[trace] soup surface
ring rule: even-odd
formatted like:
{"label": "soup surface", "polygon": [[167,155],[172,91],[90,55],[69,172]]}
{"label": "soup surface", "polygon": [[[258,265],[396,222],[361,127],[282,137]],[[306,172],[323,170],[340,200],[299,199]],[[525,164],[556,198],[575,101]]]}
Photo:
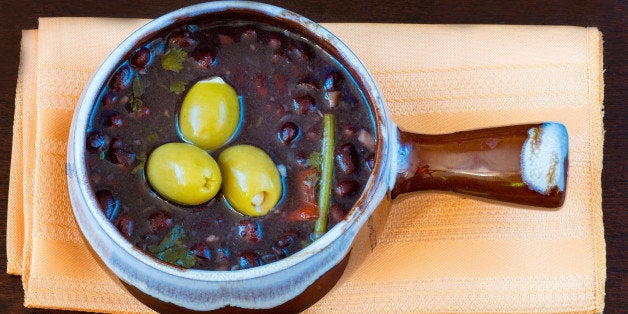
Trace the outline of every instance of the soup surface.
{"label": "soup surface", "polygon": [[[300,36],[272,26],[254,22],[215,22],[210,24],[181,27],[140,47],[120,65],[105,87],[93,112],[88,132],[86,158],[89,181],[103,212],[128,240],[155,258],[180,267],[213,270],[235,270],[263,265],[289,256],[316,240],[323,233],[344,218],[359,196],[369,176],[374,163],[375,139],[373,118],[361,92],[346,70],[325,51]],[[195,167],[185,173],[183,165],[166,158],[186,160],[189,151],[204,160],[217,161],[218,167],[212,162],[207,171],[222,174],[222,181],[212,181],[216,188],[199,198],[196,191],[176,186],[176,180],[158,175],[160,169],[170,164],[182,176],[199,174]],[[242,177],[241,173],[278,174],[279,184],[268,191],[251,196],[243,203],[251,203],[259,212],[240,210],[237,202],[245,195],[237,188],[247,183],[254,188],[266,183]],[[214,130],[207,142],[186,130],[197,125]],[[202,84],[212,81],[225,87],[226,92],[217,94]],[[205,98],[217,109],[201,120]],[[279,200],[264,211],[259,204],[272,198],[274,192]],[[231,90],[235,92],[235,106],[228,103]],[[226,100],[215,101],[215,95],[223,95]],[[175,150],[163,154],[162,146]],[[238,172],[233,163],[245,168]],[[188,143],[167,146],[168,143]]]}

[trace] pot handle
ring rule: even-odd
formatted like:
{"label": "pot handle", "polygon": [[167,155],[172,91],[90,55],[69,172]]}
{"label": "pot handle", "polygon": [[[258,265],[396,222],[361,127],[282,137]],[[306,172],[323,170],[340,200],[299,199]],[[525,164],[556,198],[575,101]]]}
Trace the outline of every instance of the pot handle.
{"label": "pot handle", "polygon": [[425,190],[445,190],[497,200],[527,205],[557,208],[564,203],[568,158],[568,137],[566,128],[563,124],[552,122],[540,124],[520,125],[474,130],[441,135],[431,135],[415,134],[399,130],[399,138],[398,165],[396,181],[391,193],[392,199],[403,193]]}

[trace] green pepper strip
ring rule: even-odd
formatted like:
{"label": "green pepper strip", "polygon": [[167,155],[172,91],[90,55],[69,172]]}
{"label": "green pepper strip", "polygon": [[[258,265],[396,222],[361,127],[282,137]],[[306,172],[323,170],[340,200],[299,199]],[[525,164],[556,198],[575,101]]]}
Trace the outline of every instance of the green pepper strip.
{"label": "green pepper strip", "polygon": [[321,176],[319,186],[318,201],[319,215],[314,228],[314,237],[317,238],[323,235],[327,230],[327,224],[332,184],[333,159],[334,141],[334,116],[331,114],[325,114],[323,119],[324,129],[322,147],[322,153],[323,159],[321,167]]}

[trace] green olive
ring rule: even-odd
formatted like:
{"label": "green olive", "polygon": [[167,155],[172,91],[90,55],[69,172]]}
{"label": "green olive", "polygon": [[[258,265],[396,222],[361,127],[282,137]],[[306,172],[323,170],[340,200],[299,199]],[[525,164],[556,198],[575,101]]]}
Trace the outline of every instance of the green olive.
{"label": "green olive", "polygon": [[219,166],[209,153],[193,145],[185,143],[168,143],[157,148],[149,155],[146,166],[146,173],[149,183],[158,194],[171,201],[184,205],[199,205],[212,199],[218,192],[221,186],[222,178]]}
{"label": "green olive", "polygon": [[232,87],[219,77],[215,77],[210,79],[200,81],[194,84],[187,93],[183,101],[179,116],[179,125],[180,131],[184,139],[206,150],[216,150],[229,141],[236,131],[240,120],[240,106],[238,96],[236,92]]}
{"label": "green olive", "polygon": [[273,160],[261,149],[250,145],[236,145],[228,148],[221,153],[218,158],[218,163],[223,175],[222,191],[229,204],[236,210],[244,215],[253,216],[261,216],[267,214],[277,203],[281,197],[282,193],[282,185],[279,172]]}

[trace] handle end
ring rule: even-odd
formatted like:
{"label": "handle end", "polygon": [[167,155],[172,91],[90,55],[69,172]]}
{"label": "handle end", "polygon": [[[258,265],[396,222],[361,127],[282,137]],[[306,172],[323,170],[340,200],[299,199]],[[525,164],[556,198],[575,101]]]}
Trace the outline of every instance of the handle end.
{"label": "handle end", "polygon": [[556,207],[562,206],[564,200],[564,196],[567,174],[568,146],[568,136],[566,128],[563,124],[552,122],[547,122],[528,130],[528,137],[522,146],[521,157],[521,173],[523,181],[529,188],[543,195],[548,195],[556,193],[562,196]]}

